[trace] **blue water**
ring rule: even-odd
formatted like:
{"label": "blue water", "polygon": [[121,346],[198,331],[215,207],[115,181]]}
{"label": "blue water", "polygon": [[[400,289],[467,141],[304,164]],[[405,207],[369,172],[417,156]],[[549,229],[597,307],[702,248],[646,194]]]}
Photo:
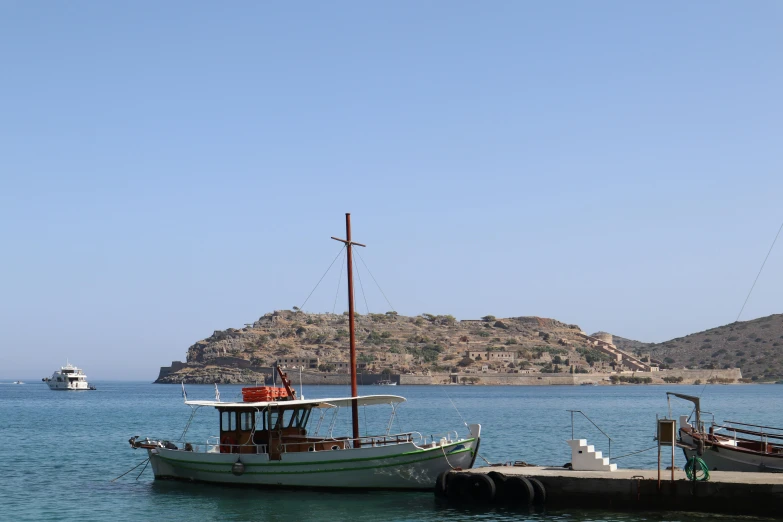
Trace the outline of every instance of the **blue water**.
{"label": "blue water", "polygon": [[[430,493],[341,493],[261,490],[154,481],[150,470],[140,468],[114,482],[110,481],[146,458],[146,452],[132,450],[126,441],[133,435],[179,438],[190,414],[178,386],[141,383],[97,382],[98,392],[52,392],[44,384],[0,385],[0,520],[204,520],[227,521],[252,520],[497,520],[624,520],[692,520],[693,514],[612,513],[597,511],[520,511],[453,508],[440,502]],[[361,387],[360,394],[394,393],[409,399],[399,409],[394,431],[418,430],[426,436],[451,430],[467,433],[462,420],[483,424],[481,456],[491,462],[523,461],[544,465],[562,465],[571,459],[565,440],[571,437],[571,418],[568,409],[584,410],[612,439],[611,455],[619,456],[654,446],[655,414],[667,415],[666,390],[698,395],[703,387],[689,386],[510,387],[460,386],[398,386],[393,388]],[[705,388],[702,408],[716,413],[716,418],[783,426],[783,411],[777,407],[783,398],[783,386],[769,385],[726,386],[712,385]],[[217,433],[217,413],[205,408],[197,414],[186,440],[199,441]],[[576,418],[575,436],[585,438],[606,452],[608,441],[583,418]],[[368,408],[361,420],[362,429],[385,428],[389,407]],[[620,467],[655,468],[657,455],[655,449],[616,461]],[[348,391],[341,386],[304,387],[307,398],[340,396]],[[189,398],[214,398],[213,386],[187,386]],[[240,386],[220,386],[223,401],[238,397]],[[690,404],[677,400],[672,411],[675,416],[690,413]],[[336,426],[346,428],[350,419],[341,415]],[[677,466],[683,466],[683,457],[677,452]],[[699,516],[700,520],[720,520],[713,516]]]}

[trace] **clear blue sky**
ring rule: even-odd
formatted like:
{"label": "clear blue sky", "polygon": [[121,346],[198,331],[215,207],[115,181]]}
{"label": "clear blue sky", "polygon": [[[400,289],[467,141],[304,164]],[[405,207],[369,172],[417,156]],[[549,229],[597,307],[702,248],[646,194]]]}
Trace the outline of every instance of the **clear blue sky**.
{"label": "clear blue sky", "polygon": [[[217,330],[252,322],[264,313],[301,304],[340,248],[329,236],[344,234],[344,211],[353,212],[355,239],[369,244],[362,255],[400,314],[452,314],[458,317],[539,315],[644,341],[660,341],[733,321],[783,218],[783,4],[777,1],[607,2],[134,2],[28,2],[0,2],[0,379],[42,377],[69,358],[95,379],[155,379],[159,366],[184,357],[187,346]],[[783,239],[772,255],[742,318],[783,312]],[[332,271],[306,307],[312,311],[332,311],[338,275]],[[378,292],[366,290],[371,312],[389,309]]]}

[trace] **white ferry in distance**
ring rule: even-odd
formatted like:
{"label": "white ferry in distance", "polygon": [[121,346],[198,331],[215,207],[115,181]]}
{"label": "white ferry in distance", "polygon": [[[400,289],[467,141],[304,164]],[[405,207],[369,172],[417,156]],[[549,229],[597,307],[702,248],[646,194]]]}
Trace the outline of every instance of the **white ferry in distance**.
{"label": "white ferry in distance", "polygon": [[54,372],[51,377],[41,379],[53,390],[95,390],[95,386],[90,386],[83,371],[67,362],[67,364]]}

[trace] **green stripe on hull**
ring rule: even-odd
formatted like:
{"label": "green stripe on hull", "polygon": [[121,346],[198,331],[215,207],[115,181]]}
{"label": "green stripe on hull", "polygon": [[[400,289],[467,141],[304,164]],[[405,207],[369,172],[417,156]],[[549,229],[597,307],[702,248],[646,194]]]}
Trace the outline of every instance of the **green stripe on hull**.
{"label": "green stripe on hull", "polygon": [[[386,455],[382,455],[375,457],[359,457],[351,459],[342,459],[302,462],[283,462],[271,461],[267,463],[250,463],[242,462],[246,467],[257,466],[305,466],[342,463],[347,462],[371,461],[392,458],[396,458],[403,457],[441,450],[446,450],[450,447],[454,447],[461,444],[466,446],[471,444],[475,441],[475,437],[447,445],[430,448],[424,448],[417,450],[398,454]],[[220,462],[207,462],[177,459],[166,457],[159,453],[159,457],[169,463],[179,463],[214,466],[229,465],[234,463]],[[240,458],[244,454],[232,454]],[[463,450],[452,452],[451,454],[457,454]],[[252,453],[244,455],[254,455]]]}
{"label": "green stripe on hull", "polygon": [[[295,471],[247,471],[243,474],[252,475],[282,475],[305,474],[324,473],[354,471],[383,468],[399,466],[405,466],[448,456],[454,456],[462,453],[471,451],[470,447],[461,450],[455,451],[445,456],[441,454],[419,459],[402,462],[369,466],[346,468],[322,469]],[[200,468],[181,464],[182,463],[194,464],[198,465],[203,463],[198,462],[170,459],[157,455],[164,461],[176,468],[207,473],[215,473],[228,474],[232,473],[231,469],[223,470],[213,470]],[[351,462],[373,460],[377,460],[381,458],[390,458],[390,456],[376,458],[364,458],[352,460],[332,461],[330,462]],[[311,466],[322,464],[317,462],[315,463],[288,464],[290,465]],[[218,464],[231,467],[234,463],[207,463],[211,465]],[[251,464],[255,466],[270,466],[273,464]],[[395,457],[400,457],[404,455],[409,455],[416,454],[410,452],[406,454],[395,455]],[[424,453],[423,449],[422,451],[415,453]]]}

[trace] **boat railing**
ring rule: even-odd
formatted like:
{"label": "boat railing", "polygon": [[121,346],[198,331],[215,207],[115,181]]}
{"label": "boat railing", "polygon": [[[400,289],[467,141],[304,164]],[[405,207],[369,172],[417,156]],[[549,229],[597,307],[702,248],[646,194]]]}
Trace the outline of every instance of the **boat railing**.
{"label": "boat railing", "polygon": [[[222,453],[267,453],[267,445],[250,443],[242,444],[222,444],[219,442],[196,443],[190,442],[186,442],[176,449],[190,452],[199,453],[218,453],[223,449]],[[248,449],[253,447],[253,451]]]}
{"label": "boat railing", "polygon": [[439,441],[446,438],[446,441],[451,442],[459,439],[459,436],[456,430],[452,430],[444,433],[434,434],[429,434],[429,439],[430,443],[435,443],[433,442]]}
{"label": "boat railing", "polygon": [[783,428],[752,424],[728,420],[725,420],[722,422],[742,426],[759,428],[763,430],[765,429],[778,431],[783,433]]}
{"label": "boat railing", "polygon": [[607,438],[608,442],[608,457],[611,458],[611,446],[613,439],[605,432],[591,419],[581,410],[567,410],[571,415],[571,430],[572,434],[571,439],[574,440],[574,414],[576,413],[580,414],[588,421],[602,434]]}
{"label": "boat railing", "polygon": [[347,439],[355,445],[353,446],[378,446],[394,444],[408,443],[412,442],[417,443],[421,443],[424,438],[420,432],[409,432],[407,433],[394,434],[388,435],[368,436],[360,437],[357,439]]}
{"label": "boat railing", "polygon": [[[734,424],[740,426],[751,428],[758,428],[760,431],[739,428],[731,425],[724,425],[719,427],[722,429],[734,433],[735,441],[738,437],[737,434],[749,435],[752,436],[757,437],[765,444],[769,443],[769,439],[777,440],[783,440],[783,429],[775,427],[738,422],[726,420],[724,423]],[[771,432],[766,432],[763,430],[774,430]],[[742,439],[745,440],[754,440],[752,439]]]}

